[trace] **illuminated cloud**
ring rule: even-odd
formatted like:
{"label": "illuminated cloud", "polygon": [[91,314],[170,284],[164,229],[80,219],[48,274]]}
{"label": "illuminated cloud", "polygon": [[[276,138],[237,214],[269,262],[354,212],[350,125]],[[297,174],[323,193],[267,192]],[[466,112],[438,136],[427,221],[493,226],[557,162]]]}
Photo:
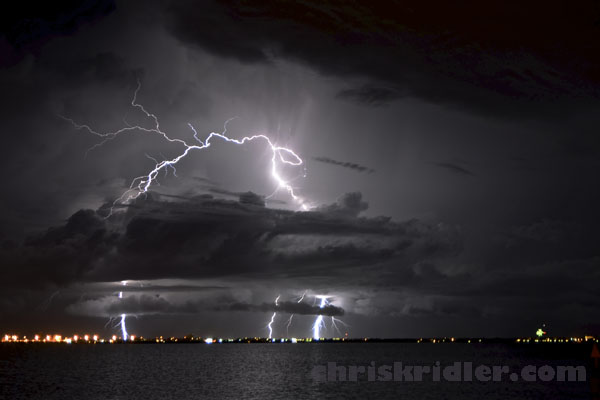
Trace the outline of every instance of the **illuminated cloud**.
{"label": "illuminated cloud", "polygon": [[300,303],[287,301],[279,302],[276,306],[273,302],[256,304],[235,301],[233,297],[225,297],[216,295],[199,297],[192,296],[186,297],[172,297],[156,294],[128,294],[121,298],[114,296],[105,296],[93,299],[83,300],[70,304],[66,309],[67,312],[78,315],[93,316],[108,318],[126,314],[130,316],[157,315],[161,314],[170,315],[196,314],[207,311],[226,312],[275,312],[287,314],[310,315],[341,316],[345,314],[343,309],[334,305],[328,305],[322,308],[305,303]]}

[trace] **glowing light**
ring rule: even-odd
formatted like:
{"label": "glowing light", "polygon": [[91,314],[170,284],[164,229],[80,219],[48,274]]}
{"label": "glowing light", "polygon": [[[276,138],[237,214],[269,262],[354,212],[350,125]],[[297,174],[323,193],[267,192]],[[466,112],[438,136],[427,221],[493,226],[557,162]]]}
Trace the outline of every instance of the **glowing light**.
{"label": "glowing light", "polygon": [[211,338],[207,338],[204,340],[206,344],[211,344],[213,343],[213,339]]}
{"label": "glowing light", "polygon": [[84,335],[84,339],[86,342],[89,341],[89,335]]}
{"label": "glowing light", "polygon": [[176,164],[194,150],[201,150],[211,147],[213,137],[231,143],[241,145],[256,140],[265,141],[271,151],[271,176],[278,185],[270,197],[280,189],[286,190],[293,199],[299,204],[301,209],[307,210],[308,206],[304,200],[296,194],[291,184],[282,177],[278,167],[283,164],[294,166],[299,166],[303,164],[302,159],[292,150],[274,144],[268,136],[261,134],[246,136],[241,139],[232,139],[226,135],[227,125],[233,118],[226,121],[224,125],[224,130],[220,133],[212,132],[202,141],[198,136],[196,129],[189,122],[188,125],[193,132],[196,143],[191,144],[182,139],[172,138],[160,128],[160,124],[156,115],[147,111],[141,104],[137,103],[137,96],[142,84],[138,80],[138,85],[135,91],[131,104],[154,122],[154,128],[147,128],[140,126],[127,126],[113,132],[101,133],[94,130],[88,125],[80,125],[72,119],[60,116],[69,122],[77,129],[82,129],[102,139],[89,149],[88,152],[97,148],[123,134],[136,131],[161,135],[168,142],[183,145],[183,150],[179,155],[169,160],[155,161],[154,167],[146,174],[133,179],[128,189],[117,199],[113,203],[108,215],[112,214],[114,206],[118,203],[127,203],[138,198],[142,194],[147,192],[161,171],[172,170],[176,175]]}
{"label": "glowing light", "polygon": [[93,341],[96,342],[98,341],[98,335],[93,335]]}
{"label": "glowing light", "polygon": [[543,331],[540,327],[536,332],[536,335],[539,337],[541,337],[547,333],[548,332]]}

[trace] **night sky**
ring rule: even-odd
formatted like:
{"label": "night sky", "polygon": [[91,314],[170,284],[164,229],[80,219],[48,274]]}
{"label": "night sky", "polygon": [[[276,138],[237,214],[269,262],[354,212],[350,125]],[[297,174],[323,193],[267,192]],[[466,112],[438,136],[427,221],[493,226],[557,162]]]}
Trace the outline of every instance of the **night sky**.
{"label": "night sky", "polygon": [[[1,205],[0,210],[0,333],[119,333],[109,318],[127,314],[129,332],[141,335],[267,336],[267,324],[275,310],[274,335],[307,337],[317,313],[327,321],[325,336],[417,337],[424,336],[528,336],[543,324],[550,335],[600,334],[600,185],[600,4],[596,1],[474,1],[425,3],[417,1],[164,1],[126,2],[72,0],[32,6],[24,3],[0,16]],[[172,169],[161,170],[148,192],[131,201],[117,201],[109,218],[109,209],[136,177],[148,174],[158,162],[179,156],[186,146],[151,132],[133,129],[89,150],[104,139],[74,126],[67,118],[103,133],[131,126],[154,128],[154,121],[131,103],[139,83],[136,101],[157,117],[168,136],[195,144],[191,123],[201,140],[225,127],[230,138],[262,134],[299,155],[302,166],[279,164],[278,171],[310,208],[306,212],[283,188],[271,177],[271,148],[261,139],[240,146],[214,138],[210,148],[190,153]],[[345,322],[337,333],[329,324],[331,315]],[[327,296],[331,305],[320,310],[318,296]]]}

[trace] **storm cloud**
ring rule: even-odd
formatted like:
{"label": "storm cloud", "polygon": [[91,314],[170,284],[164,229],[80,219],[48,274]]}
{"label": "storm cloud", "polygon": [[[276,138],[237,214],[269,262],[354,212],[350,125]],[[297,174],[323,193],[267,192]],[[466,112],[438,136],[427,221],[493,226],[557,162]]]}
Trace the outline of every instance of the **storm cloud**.
{"label": "storm cloud", "polygon": [[[334,2],[288,2],[264,1],[259,4],[249,4],[239,1],[210,2],[206,7],[198,8],[191,2],[174,2],[168,6],[168,28],[182,41],[224,57],[231,57],[246,63],[266,63],[278,58],[284,58],[308,64],[327,74],[367,80],[366,84],[340,91],[339,96],[375,106],[408,96],[421,98],[433,102],[468,108],[484,114],[522,116],[550,109],[566,112],[575,106],[592,105],[598,98],[600,71],[596,67],[599,53],[597,48],[583,44],[589,42],[588,38],[597,35],[600,12],[592,1],[567,5],[561,2],[530,2],[526,4],[509,4],[499,1],[488,3],[468,2],[459,7],[441,2],[432,7],[416,2],[394,2],[341,4]],[[217,22],[223,29],[218,32],[212,28]]]}
{"label": "storm cloud", "polygon": [[[543,322],[553,334],[587,334],[598,322],[598,220],[600,153],[598,99],[600,81],[599,10],[595,2],[462,3],[374,2],[203,1],[85,1],[7,9],[0,18],[0,63],[3,194],[0,198],[0,325],[15,332],[103,329],[108,315],[137,314],[128,323],[141,333],[264,335],[265,313],[275,312],[274,299],[281,294],[280,313],[294,313],[298,336],[310,332],[317,296],[328,296],[351,327],[350,334],[369,336],[529,335]],[[155,162],[181,155],[182,145],[137,129],[90,151],[100,138],[70,125],[61,115],[105,133],[136,124],[150,129],[155,123],[130,102],[140,80],[137,99],[171,137],[191,142],[195,128],[200,139],[225,128],[232,139],[261,133],[302,157],[303,166],[282,166],[280,173],[310,210],[297,212],[297,203],[272,178],[271,153],[263,141],[240,146],[216,140],[209,151],[195,152],[177,164],[177,173],[160,174],[147,195],[107,211],[137,177],[146,175]],[[292,304],[306,291],[303,305]]]}
{"label": "storm cloud", "polygon": [[123,314],[134,316],[157,315],[174,315],[197,314],[208,311],[223,312],[252,312],[257,313],[276,312],[286,314],[309,315],[344,316],[344,309],[330,304],[321,307],[317,305],[286,301],[276,303],[267,303],[253,304],[245,302],[238,302],[231,298],[225,298],[221,296],[205,297],[197,299],[189,298],[182,300],[158,294],[153,295],[145,294],[133,294],[122,298],[114,296],[106,296],[93,299],[83,300],[71,304],[66,308],[67,312],[79,315],[103,317],[107,318],[119,316]]}
{"label": "storm cloud", "polygon": [[105,220],[92,210],[82,210],[73,215],[64,226],[50,229],[41,235],[5,250],[2,258],[20,266],[3,281],[10,285],[25,285],[32,274],[36,275],[38,284],[67,285],[71,283],[150,279],[218,277],[241,275],[249,279],[270,279],[292,277],[307,277],[327,280],[336,278],[340,271],[359,267],[367,269],[384,261],[396,259],[403,262],[454,253],[460,250],[460,240],[457,232],[449,227],[434,227],[415,221],[396,223],[387,218],[365,218],[358,215],[369,207],[359,193],[348,193],[335,203],[312,212],[298,212],[266,208],[262,202],[245,200],[260,197],[249,193],[241,195],[239,202],[206,197],[177,202],[154,199],[151,195],[145,200],[138,200],[124,212]]}

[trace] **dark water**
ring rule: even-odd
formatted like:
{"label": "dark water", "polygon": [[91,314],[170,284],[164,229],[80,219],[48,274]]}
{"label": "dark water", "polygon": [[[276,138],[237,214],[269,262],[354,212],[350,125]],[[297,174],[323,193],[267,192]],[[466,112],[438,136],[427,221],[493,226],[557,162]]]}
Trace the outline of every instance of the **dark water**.
{"label": "dark water", "polygon": [[[410,400],[439,399],[589,399],[592,370],[588,362],[589,352],[587,346],[472,344],[366,344],[219,344],[77,345],[0,345],[0,398],[15,399],[266,399],[404,399]],[[369,382],[365,374],[356,382],[315,382],[311,373],[314,366],[335,362],[339,365],[368,365],[373,361],[379,366],[396,362],[415,365],[430,365],[439,360],[442,366],[459,361],[490,365],[506,365],[517,371],[525,365],[587,366],[586,382],[513,382],[506,378],[499,382],[433,382],[430,377],[420,382]]]}

